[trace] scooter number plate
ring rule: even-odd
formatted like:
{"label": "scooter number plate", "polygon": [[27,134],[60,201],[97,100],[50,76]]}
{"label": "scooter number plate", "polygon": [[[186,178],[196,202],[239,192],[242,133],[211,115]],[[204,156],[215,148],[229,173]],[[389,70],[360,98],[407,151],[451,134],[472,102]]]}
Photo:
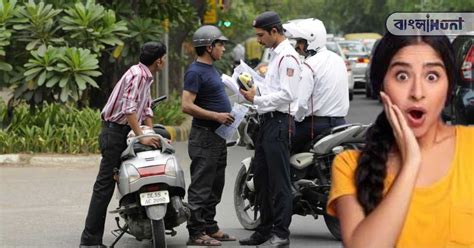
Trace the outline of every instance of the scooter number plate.
{"label": "scooter number plate", "polygon": [[168,203],[170,202],[168,190],[164,190],[162,191],[158,191],[142,193],[140,195],[140,202],[142,206],[146,206],[153,205]]}

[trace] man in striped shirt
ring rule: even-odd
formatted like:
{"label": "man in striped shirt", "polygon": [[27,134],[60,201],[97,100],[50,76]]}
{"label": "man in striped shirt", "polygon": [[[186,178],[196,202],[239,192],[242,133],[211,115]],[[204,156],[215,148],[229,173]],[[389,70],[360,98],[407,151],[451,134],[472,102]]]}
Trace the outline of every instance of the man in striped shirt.
{"label": "man in striped shirt", "polygon": [[[107,208],[113,194],[115,186],[115,182],[113,178],[114,172],[114,168],[119,168],[121,162],[120,158],[121,154],[126,147],[126,136],[131,129],[138,136],[143,134],[140,124],[144,124],[152,129],[152,123],[153,113],[151,109],[151,102],[150,87],[153,81],[153,75],[164,67],[166,51],[166,46],[160,42],[147,42],[141,48],[140,63],[134,65],[129,68],[116,85],[104,108],[101,113],[101,117],[103,125],[99,138],[99,144],[102,156],[100,167],[94,186],[84,230],[83,229],[80,248],[93,247],[106,247],[102,243]],[[140,143],[157,148],[160,146],[159,139],[155,137],[146,137],[140,139]]]}

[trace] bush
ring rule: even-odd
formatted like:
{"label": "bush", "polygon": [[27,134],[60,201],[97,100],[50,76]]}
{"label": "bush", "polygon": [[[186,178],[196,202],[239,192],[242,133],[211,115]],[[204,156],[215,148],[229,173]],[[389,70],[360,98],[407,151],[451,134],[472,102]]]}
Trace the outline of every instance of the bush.
{"label": "bush", "polygon": [[[56,104],[46,104],[41,108],[34,108],[34,112],[30,112],[30,108],[23,104],[15,108],[12,121],[5,130],[0,130],[0,153],[36,152],[53,153],[93,153],[98,152],[98,141],[97,137],[100,130],[100,112],[87,108],[79,110],[71,106],[67,106]],[[5,114],[5,110],[1,110],[0,113]]]}
{"label": "bush", "polygon": [[154,119],[153,123],[158,123],[164,125],[170,125],[177,126],[181,124],[185,119],[185,115],[181,109],[181,98],[177,92],[172,92],[166,101],[162,102],[155,108],[154,113]]}
{"label": "bush", "polygon": [[[99,153],[98,136],[101,128],[100,111],[88,108],[84,108],[80,110],[71,105],[50,104],[46,104],[41,108],[35,107],[32,112],[29,106],[25,104],[21,104],[15,108],[12,121],[4,130],[0,129],[0,154],[9,153],[70,153],[74,154],[83,153]],[[159,123],[165,125],[180,125],[185,118],[184,114],[181,111],[181,102],[177,93],[173,93],[167,101],[161,103],[155,111],[155,123]],[[7,114],[5,102],[0,101],[0,120],[4,120]],[[0,126],[7,124],[0,122]]]}

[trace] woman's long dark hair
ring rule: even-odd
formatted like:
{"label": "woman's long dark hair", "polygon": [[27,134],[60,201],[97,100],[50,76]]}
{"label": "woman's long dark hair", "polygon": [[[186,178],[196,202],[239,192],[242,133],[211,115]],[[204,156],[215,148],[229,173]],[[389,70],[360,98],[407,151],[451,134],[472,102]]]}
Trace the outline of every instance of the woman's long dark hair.
{"label": "woman's long dark hair", "polygon": [[[355,174],[355,182],[357,190],[357,199],[363,208],[366,215],[373,211],[376,206],[381,202],[383,196],[384,182],[387,172],[387,162],[388,154],[395,142],[393,132],[384,112],[381,112],[372,127],[368,130],[366,138],[366,145],[362,151]],[[378,94],[383,87],[383,81],[389,65],[394,55],[402,48],[407,46],[421,43],[425,43],[432,47],[438,54],[442,60],[445,66],[449,84],[447,95],[447,101],[449,101],[454,86],[455,78],[455,66],[454,52],[448,38],[444,36],[397,36],[387,33],[380,41],[375,50],[372,61],[370,71],[370,78],[374,91]]]}

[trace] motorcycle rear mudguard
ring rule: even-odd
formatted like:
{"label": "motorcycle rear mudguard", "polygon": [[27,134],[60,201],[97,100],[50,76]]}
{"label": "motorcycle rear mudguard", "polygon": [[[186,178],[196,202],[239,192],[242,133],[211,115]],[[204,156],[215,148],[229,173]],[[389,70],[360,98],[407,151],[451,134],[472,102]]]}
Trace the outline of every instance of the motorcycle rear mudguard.
{"label": "motorcycle rear mudguard", "polygon": [[253,157],[249,157],[245,158],[245,159],[241,161],[241,164],[245,166],[246,170],[247,171],[248,171]]}
{"label": "motorcycle rear mudguard", "polygon": [[148,206],[144,209],[146,209],[146,213],[149,219],[154,220],[159,220],[164,218],[166,214],[167,208],[167,204],[161,204],[157,205]]}
{"label": "motorcycle rear mudguard", "polygon": [[[248,173],[253,157],[248,157],[241,161],[241,163],[245,168],[247,173]],[[247,181],[246,182],[247,186],[253,193],[255,190],[254,182],[253,178]]]}

